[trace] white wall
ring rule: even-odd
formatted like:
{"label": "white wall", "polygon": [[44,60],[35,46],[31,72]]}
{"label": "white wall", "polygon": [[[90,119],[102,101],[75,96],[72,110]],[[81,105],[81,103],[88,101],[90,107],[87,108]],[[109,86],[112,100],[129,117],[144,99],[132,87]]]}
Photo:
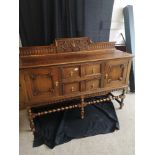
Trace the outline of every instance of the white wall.
{"label": "white wall", "polygon": [[125,39],[124,25],[123,10],[123,8],[127,5],[133,5],[133,0],[114,0],[114,4],[112,18],[111,26],[110,35],[109,41],[114,41],[119,44],[124,44],[124,42],[122,36],[120,34],[122,33]]}

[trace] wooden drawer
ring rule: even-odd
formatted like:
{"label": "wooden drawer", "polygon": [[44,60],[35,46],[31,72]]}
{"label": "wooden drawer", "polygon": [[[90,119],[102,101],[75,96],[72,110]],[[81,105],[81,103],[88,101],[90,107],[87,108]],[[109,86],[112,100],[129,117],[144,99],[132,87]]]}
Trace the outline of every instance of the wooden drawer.
{"label": "wooden drawer", "polygon": [[65,79],[70,78],[75,78],[80,77],[80,67],[78,66],[73,66],[69,67],[66,67],[62,69],[63,78]]}
{"label": "wooden drawer", "polygon": [[97,74],[101,73],[101,64],[88,64],[90,65],[85,65],[84,68],[84,72],[86,76],[89,75]]}
{"label": "wooden drawer", "polygon": [[25,108],[26,107],[27,97],[26,89],[25,84],[24,75],[22,71],[20,71],[19,82],[19,104],[20,102],[19,106],[20,104],[20,109]]}
{"label": "wooden drawer", "polygon": [[64,95],[68,95],[72,93],[75,93],[80,92],[80,82],[76,82],[72,83],[69,83],[63,84],[63,93]]}
{"label": "wooden drawer", "polygon": [[100,88],[101,79],[92,79],[94,80],[90,80],[86,81],[85,85],[86,87],[86,91],[88,91]]}

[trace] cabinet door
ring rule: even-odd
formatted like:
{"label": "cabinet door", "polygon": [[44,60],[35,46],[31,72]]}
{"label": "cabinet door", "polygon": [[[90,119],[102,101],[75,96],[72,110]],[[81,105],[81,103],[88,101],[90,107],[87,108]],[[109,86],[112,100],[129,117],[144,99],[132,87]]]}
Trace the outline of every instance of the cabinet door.
{"label": "cabinet door", "polygon": [[59,96],[59,72],[58,68],[44,68],[42,69],[32,69],[27,71],[26,74],[26,83],[28,94],[28,98],[29,96],[30,103],[34,102],[41,102],[50,101],[51,99],[56,97]]}
{"label": "cabinet door", "polygon": [[118,87],[126,84],[127,72],[129,61],[127,60],[109,60],[111,61],[107,61],[105,65],[104,81],[104,87]]}

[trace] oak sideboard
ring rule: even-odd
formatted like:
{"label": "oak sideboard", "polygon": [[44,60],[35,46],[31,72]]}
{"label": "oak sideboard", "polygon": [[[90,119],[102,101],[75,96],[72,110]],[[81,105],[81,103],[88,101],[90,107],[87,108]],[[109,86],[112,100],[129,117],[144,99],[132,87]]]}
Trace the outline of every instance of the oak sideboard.
{"label": "oak sideboard", "polygon": [[[119,102],[121,108],[122,108],[125,91],[128,87],[128,83],[129,77],[132,58],[133,57],[131,54],[117,50],[116,50],[114,42],[99,42],[93,43],[89,38],[85,37],[79,38],[72,38],[56,39],[54,43],[48,46],[21,47],[20,50],[19,87],[20,91],[20,109],[24,108],[28,108],[30,119],[30,124],[33,131],[34,127],[33,119],[37,116],[49,113],[75,108],[81,108],[81,118],[84,118],[84,107],[89,104],[93,104],[101,101],[95,101],[92,103],[86,103],[84,98],[95,96],[102,94],[109,94],[108,100],[114,99]],[[80,98],[82,102],[78,105],[72,105],[68,107],[61,107],[53,110],[41,112],[36,114],[32,113],[31,107],[36,107],[49,104],[55,104],[61,101],[66,100],[74,99],[75,98]],[[117,90],[123,90],[120,96],[114,96],[111,92]]]}

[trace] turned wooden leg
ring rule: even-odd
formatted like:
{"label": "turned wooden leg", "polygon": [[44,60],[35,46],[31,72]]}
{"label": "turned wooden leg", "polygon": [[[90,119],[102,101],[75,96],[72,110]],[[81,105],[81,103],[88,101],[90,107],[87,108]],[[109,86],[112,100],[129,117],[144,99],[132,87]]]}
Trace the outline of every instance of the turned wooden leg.
{"label": "turned wooden leg", "polygon": [[35,129],[33,118],[34,118],[32,114],[31,108],[28,108],[28,114],[30,125],[31,131],[33,131],[34,133]]}
{"label": "turned wooden leg", "polygon": [[82,96],[81,101],[81,119],[84,119],[84,98]]}
{"label": "turned wooden leg", "polygon": [[[123,100],[124,102],[124,97],[123,97],[119,103],[120,105],[120,109],[122,109],[124,105]],[[122,95],[124,96],[125,94],[125,89],[123,89]]]}

